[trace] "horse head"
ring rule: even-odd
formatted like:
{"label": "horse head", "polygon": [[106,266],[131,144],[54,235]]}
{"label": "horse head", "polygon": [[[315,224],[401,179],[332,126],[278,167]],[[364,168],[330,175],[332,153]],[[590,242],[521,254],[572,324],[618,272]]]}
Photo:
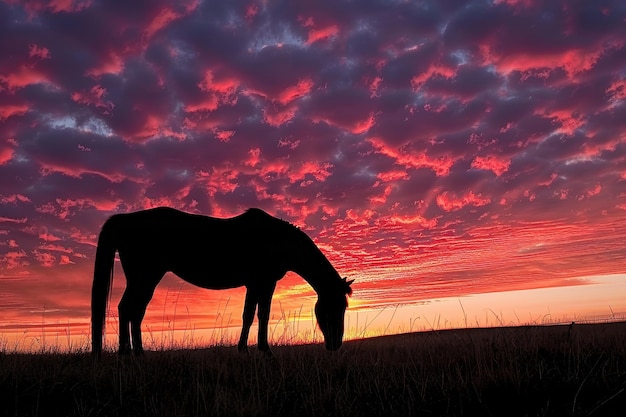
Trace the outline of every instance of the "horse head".
{"label": "horse head", "polygon": [[335,291],[324,294],[320,293],[315,306],[315,312],[320,329],[324,335],[325,345],[328,350],[336,351],[341,347],[343,338],[344,328],[344,321],[345,311],[348,305],[347,297],[352,294],[352,290],[351,285],[354,280],[347,281],[344,277]]}

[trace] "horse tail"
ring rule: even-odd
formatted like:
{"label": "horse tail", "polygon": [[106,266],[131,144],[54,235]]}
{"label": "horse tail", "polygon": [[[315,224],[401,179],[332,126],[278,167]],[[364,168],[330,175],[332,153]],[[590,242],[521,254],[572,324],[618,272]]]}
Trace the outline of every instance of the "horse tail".
{"label": "horse tail", "polygon": [[111,290],[113,280],[114,260],[117,248],[116,235],[116,228],[114,220],[116,215],[107,220],[103,226],[98,239],[94,269],[94,275],[92,287],[91,306],[92,322],[91,320],[92,332],[92,352],[98,356],[102,350],[102,342],[105,326],[106,310]]}

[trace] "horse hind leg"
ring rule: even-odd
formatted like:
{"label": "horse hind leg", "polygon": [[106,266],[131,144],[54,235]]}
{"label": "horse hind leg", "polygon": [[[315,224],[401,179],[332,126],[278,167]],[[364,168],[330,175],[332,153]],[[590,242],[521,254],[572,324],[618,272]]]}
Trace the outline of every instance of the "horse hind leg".
{"label": "horse hind leg", "polygon": [[143,354],[143,350],[141,330],[141,324],[145,314],[146,309],[153,295],[154,290],[160,279],[160,276],[156,279],[140,280],[128,280],[127,287],[118,306],[120,321],[120,354],[130,354],[132,345],[132,351],[137,355]]}
{"label": "horse hind leg", "polygon": [[130,321],[132,302],[133,304],[132,296],[127,287],[118,305],[119,325],[119,354],[123,355],[131,353],[130,332]]}

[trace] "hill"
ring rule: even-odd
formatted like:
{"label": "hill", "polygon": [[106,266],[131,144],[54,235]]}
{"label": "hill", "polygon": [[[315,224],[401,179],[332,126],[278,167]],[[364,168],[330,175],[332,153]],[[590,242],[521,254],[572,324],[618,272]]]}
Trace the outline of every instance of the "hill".
{"label": "hill", "polygon": [[148,415],[171,416],[360,416],[417,415],[440,416],[483,415],[532,416],[622,416],[626,407],[626,322],[614,323],[507,327],[434,331],[387,336],[346,342],[339,352],[326,352],[321,345],[275,346],[271,359],[253,350],[249,355],[240,355],[234,347],[220,346],[203,349],[147,352],[144,357],[121,357],[106,353],[99,363],[94,363],[88,353],[57,354],[51,353],[32,354],[0,353],[0,390],[4,402],[0,415],[38,416],[51,415],[80,416],[135,416]]}

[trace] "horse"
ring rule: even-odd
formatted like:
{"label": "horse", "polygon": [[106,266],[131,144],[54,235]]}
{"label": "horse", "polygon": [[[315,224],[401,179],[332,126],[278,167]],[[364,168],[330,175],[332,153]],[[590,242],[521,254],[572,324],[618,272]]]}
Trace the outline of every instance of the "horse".
{"label": "horse", "polygon": [[97,243],[91,299],[92,352],[97,356],[101,355],[106,312],[112,286],[115,255],[117,251],[126,279],[126,287],[118,306],[119,320],[119,354],[143,354],[141,325],[147,307],[158,284],[166,272],[171,272],[188,282],[202,288],[219,290],[246,286],[246,294],[242,317],[243,324],[237,347],[240,352],[248,352],[248,335],[258,305],[258,350],[271,355],[268,339],[268,326],[272,298],[277,282],[289,271],[295,272],[307,281],[318,295],[314,311],[327,349],[333,351],[341,348],[344,329],[344,317],[353,280],[342,278],[309,236],[297,227],[258,208],[252,208],[237,216],[229,218],[219,218],[183,212],[169,207],[159,207],[128,213],[116,214],[108,218],[102,226]]}

